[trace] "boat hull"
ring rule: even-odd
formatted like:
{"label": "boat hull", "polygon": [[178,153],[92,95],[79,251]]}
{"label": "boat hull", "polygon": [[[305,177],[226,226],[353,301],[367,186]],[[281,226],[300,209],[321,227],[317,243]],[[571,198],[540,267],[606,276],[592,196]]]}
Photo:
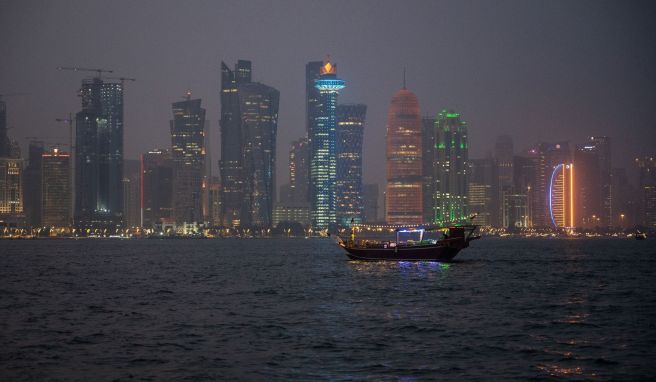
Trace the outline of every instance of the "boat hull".
{"label": "boat hull", "polygon": [[415,247],[379,248],[356,248],[342,247],[347,251],[347,255],[351,260],[372,261],[434,261],[447,262],[452,261],[462,248],[455,246],[448,246],[436,245],[434,246]]}

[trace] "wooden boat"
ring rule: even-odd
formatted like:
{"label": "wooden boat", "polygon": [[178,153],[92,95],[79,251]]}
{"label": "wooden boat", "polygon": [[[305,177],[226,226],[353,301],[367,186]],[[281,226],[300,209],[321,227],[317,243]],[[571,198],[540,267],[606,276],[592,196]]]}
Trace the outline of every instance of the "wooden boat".
{"label": "wooden boat", "polygon": [[[396,241],[381,241],[355,240],[355,228],[352,228],[351,240],[345,241],[338,237],[338,244],[347,252],[347,256],[353,260],[376,261],[431,261],[450,262],[463,249],[468,247],[470,242],[481,237],[475,234],[476,225],[461,225],[459,226],[424,228],[406,228],[396,229]],[[442,238],[425,240],[423,237],[425,232],[433,232],[436,231],[442,232]],[[402,234],[419,234],[419,240],[402,240]]]}

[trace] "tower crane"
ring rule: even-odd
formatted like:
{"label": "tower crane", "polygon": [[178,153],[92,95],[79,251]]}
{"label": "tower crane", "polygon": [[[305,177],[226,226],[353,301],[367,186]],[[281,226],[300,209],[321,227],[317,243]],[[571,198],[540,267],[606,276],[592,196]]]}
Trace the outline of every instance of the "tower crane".
{"label": "tower crane", "polygon": [[91,72],[97,72],[97,77],[101,79],[102,73],[113,73],[113,70],[100,69],[94,68],[71,67],[66,67],[60,66],[61,67],[57,67],[57,70],[80,71]]}
{"label": "tower crane", "polygon": [[121,81],[121,85],[124,85],[124,82],[127,81],[132,81],[132,82],[136,81],[136,78],[122,77],[106,77],[106,79],[120,80]]}

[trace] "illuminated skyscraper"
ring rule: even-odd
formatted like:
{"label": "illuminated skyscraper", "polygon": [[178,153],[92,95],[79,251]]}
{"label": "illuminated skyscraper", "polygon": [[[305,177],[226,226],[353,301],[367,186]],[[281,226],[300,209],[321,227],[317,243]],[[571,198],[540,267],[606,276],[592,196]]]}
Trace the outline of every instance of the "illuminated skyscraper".
{"label": "illuminated skyscraper", "polygon": [[434,214],[433,223],[442,224],[461,221],[467,217],[467,188],[469,167],[467,125],[461,118],[460,114],[453,111],[444,110],[438,114],[436,124],[436,151],[435,155],[433,204]]}
{"label": "illuminated skyscraper", "polygon": [[24,222],[23,205],[22,174],[23,170],[23,162],[21,159],[5,158],[0,158],[0,221],[8,222],[12,225],[19,225]]}
{"label": "illuminated skyscraper", "polygon": [[171,161],[170,151],[157,149],[141,155],[141,211],[142,221],[141,225],[146,228],[151,228],[164,222],[171,222],[173,214],[172,212],[173,200],[173,165]]}
{"label": "illuminated skyscraper", "polygon": [[42,194],[41,198],[42,202],[42,225],[46,227],[65,227],[71,224],[71,193],[70,170],[71,161],[70,154],[54,149],[42,154],[42,183]]}
{"label": "illuminated skyscraper", "polygon": [[238,92],[240,103],[240,108],[242,139],[242,161],[243,198],[240,226],[271,227],[273,206],[275,198],[275,168],[278,110],[280,94],[277,90],[262,83],[243,83],[238,86]]}
{"label": "illuminated skyscraper", "polygon": [[321,77],[321,73],[324,62],[322,61],[311,61],[306,64],[306,130],[308,134],[312,131],[318,116],[321,110],[320,94],[315,82]]}
{"label": "illuminated skyscraper", "polygon": [[203,223],[202,197],[203,193],[202,187],[205,174],[205,109],[201,108],[201,99],[191,99],[191,95],[188,91],[186,100],[172,104],[173,118],[171,122],[171,134],[172,144],[171,155],[173,166],[173,214],[177,224],[188,223]]}
{"label": "illuminated skyscraper", "polygon": [[418,100],[414,93],[406,89],[404,84],[403,88],[395,93],[392,98],[388,112],[388,119],[386,141],[387,168],[386,211],[386,221],[391,224],[419,224],[423,223],[422,170],[422,123]]}
{"label": "illuminated skyscraper", "polygon": [[80,95],[82,99],[82,110],[76,114],[76,139],[75,172],[76,186],[75,209],[76,221],[85,226],[116,226],[121,224],[123,216],[123,88],[121,83],[105,82],[97,77],[83,80]]}
{"label": "illuminated skyscraper", "polygon": [[576,224],[577,227],[591,228],[602,226],[601,221],[601,212],[602,208],[599,165],[598,150],[591,144],[577,145],[574,154],[574,163],[577,169],[576,204],[575,208]]}
{"label": "illuminated skyscraper", "polygon": [[336,113],[338,92],[345,87],[344,81],[336,77],[336,66],[332,64],[328,58],[321,67],[320,78],[315,81],[315,86],[319,93],[319,105],[308,133],[310,145],[310,182],[311,218],[313,229],[326,229],[336,223],[335,185],[336,181],[336,138],[337,120]]}
{"label": "illuminated skyscraper", "polygon": [[346,227],[350,226],[351,218],[356,223],[362,223],[363,219],[362,149],[364,128],[366,113],[366,105],[360,104],[351,104],[347,105],[338,105],[337,110],[337,162],[336,185],[336,212],[337,224]]}
{"label": "illuminated skyscraper", "polygon": [[292,142],[289,154],[289,177],[290,181],[289,186],[289,195],[280,195],[281,202],[285,197],[297,203],[303,203],[307,204],[309,200],[309,146],[307,138],[301,138],[293,142]]}
{"label": "illuminated skyscraper", "polygon": [[574,165],[571,163],[562,163],[556,165],[551,173],[549,185],[549,207],[550,219],[554,228],[574,228],[576,224],[574,206],[575,208],[575,178]]}
{"label": "illuminated skyscraper", "polygon": [[222,225],[229,227],[240,226],[242,218],[241,214],[244,197],[244,192],[242,140],[239,88],[240,83],[251,83],[251,61],[239,60],[232,71],[223,61],[221,65],[221,116],[220,125],[221,147],[221,158],[219,162],[221,185],[222,218],[221,219]]}

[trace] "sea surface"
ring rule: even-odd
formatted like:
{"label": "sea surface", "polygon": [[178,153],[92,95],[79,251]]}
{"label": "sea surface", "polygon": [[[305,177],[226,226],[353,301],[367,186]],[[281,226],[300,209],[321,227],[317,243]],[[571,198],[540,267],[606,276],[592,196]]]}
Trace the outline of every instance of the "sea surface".
{"label": "sea surface", "polygon": [[328,239],[108,240],[101,239],[0,241],[0,381],[182,381],[367,380],[371,381],[476,380],[557,381],[656,380],[656,240],[602,239],[481,239],[461,253],[454,263],[369,263],[348,261],[341,249]]}

